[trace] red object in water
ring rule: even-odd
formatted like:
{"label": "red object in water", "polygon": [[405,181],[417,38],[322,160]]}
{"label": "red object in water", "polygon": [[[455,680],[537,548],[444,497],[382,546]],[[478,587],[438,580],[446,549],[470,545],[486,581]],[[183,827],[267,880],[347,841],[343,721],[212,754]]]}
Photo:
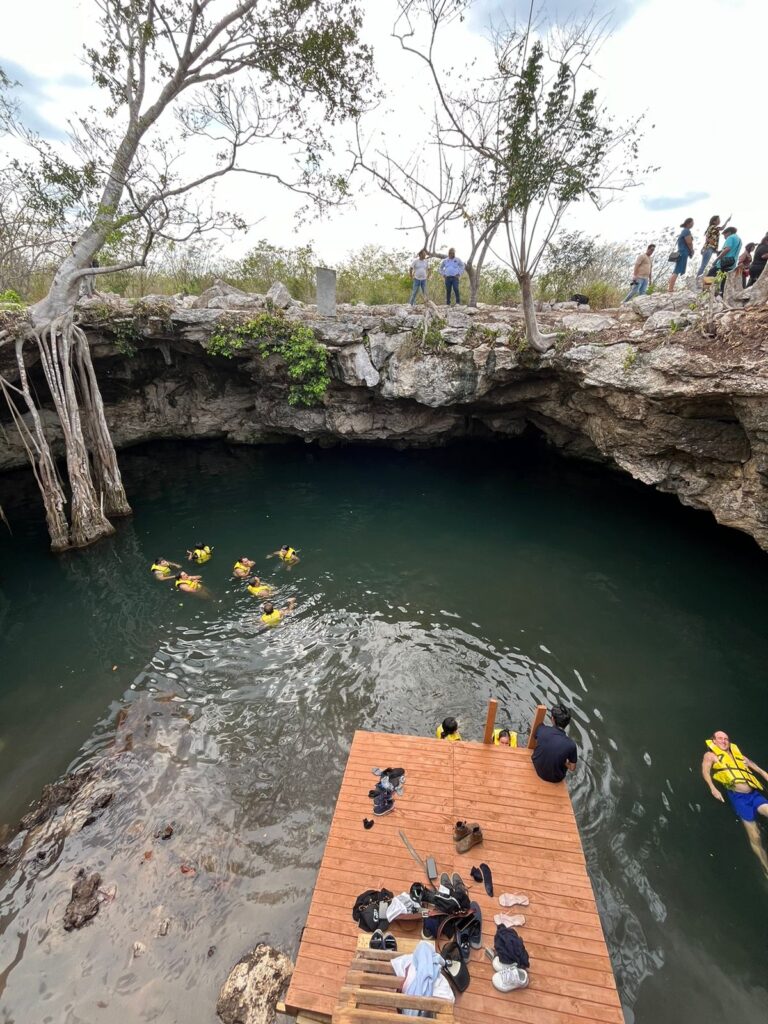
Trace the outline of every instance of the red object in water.
{"label": "red object in water", "polygon": [[180,869],[183,874],[195,874],[195,870],[193,867],[183,864]]}
{"label": "red object in water", "polygon": [[147,861],[151,860],[153,856],[153,851],[145,851],[144,854],[144,860]]}

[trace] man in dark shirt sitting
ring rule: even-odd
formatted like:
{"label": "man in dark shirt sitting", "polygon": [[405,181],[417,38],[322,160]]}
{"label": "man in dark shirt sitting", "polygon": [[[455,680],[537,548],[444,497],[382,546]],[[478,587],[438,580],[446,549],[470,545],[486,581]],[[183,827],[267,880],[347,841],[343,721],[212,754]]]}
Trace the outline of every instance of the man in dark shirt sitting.
{"label": "man in dark shirt sitting", "polygon": [[533,764],[539,777],[546,781],[556,783],[564,779],[567,771],[574,771],[577,761],[577,750],[575,742],[565,735],[564,731],[570,721],[570,713],[561,705],[556,705],[551,708],[550,715],[555,725],[551,726],[540,724],[534,734],[536,745],[532,757]]}

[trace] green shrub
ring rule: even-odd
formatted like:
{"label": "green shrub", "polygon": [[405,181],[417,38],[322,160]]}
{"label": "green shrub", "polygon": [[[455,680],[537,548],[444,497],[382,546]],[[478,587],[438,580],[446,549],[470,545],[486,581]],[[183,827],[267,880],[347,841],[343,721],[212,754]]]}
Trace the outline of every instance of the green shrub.
{"label": "green shrub", "polygon": [[24,305],[24,301],[20,295],[13,289],[7,289],[0,294],[0,304],[5,305],[15,305],[22,306]]}

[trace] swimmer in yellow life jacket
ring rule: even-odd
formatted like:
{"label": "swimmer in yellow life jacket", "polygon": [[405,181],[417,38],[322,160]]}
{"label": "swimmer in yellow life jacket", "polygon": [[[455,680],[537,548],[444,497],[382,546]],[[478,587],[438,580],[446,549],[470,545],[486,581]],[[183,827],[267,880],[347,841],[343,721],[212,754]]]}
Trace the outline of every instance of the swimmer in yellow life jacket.
{"label": "swimmer in yellow life jacket", "polygon": [[243,555],[241,558],[234,563],[233,570],[233,575],[238,578],[247,578],[250,574],[251,570],[256,563]]}
{"label": "swimmer in yellow life jacket", "polygon": [[249,580],[247,588],[248,592],[255,597],[267,598],[272,593],[273,589],[270,585],[264,584],[259,577],[255,576]]}
{"label": "swimmer in yellow life jacket", "polygon": [[202,544],[195,544],[192,550],[187,550],[187,556],[189,561],[192,561],[199,565],[208,561],[212,556],[213,549],[211,546]]}
{"label": "swimmer in yellow life jacket", "polygon": [[271,602],[265,602],[262,608],[262,614],[260,618],[262,623],[269,626],[276,626],[288,615],[294,611],[296,603],[296,598],[289,598],[284,609],[276,609]]}
{"label": "swimmer in yellow life jacket", "polygon": [[172,568],[181,569],[180,565],[167,560],[163,558],[157,557],[151,568],[154,578],[162,581],[169,580],[173,578]]}
{"label": "swimmer in yellow life jacket", "polygon": [[270,558],[277,556],[285,565],[290,566],[297,564],[300,560],[296,550],[288,545],[283,545],[279,550],[271,553],[265,557]]}
{"label": "swimmer in yellow life jacket", "polygon": [[517,747],[517,733],[508,729],[495,729],[493,733],[493,744],[503,746],[515,748]]}
{"label": "swimmer in yellow life jacket", "polygon": [[201,593],[203,590],[201,576],[194,576],[189,574],[182,570],[175,577],[175,588],[185,593]]}
{"label": "swimmer in yellow life jacket", "polygon": [[762,844],[757,822],[757,815],[768,819],[768,799],[765,786],[758,776],[768,782],[768,773],[744,755],[735,743],[730,742],[728,735],[722,731],[716,731],[706,742],[708,750],[703,757],[701,770],[704,780],[715,799],[724,802],[723,793],[717,788],[716,783],[724,788],[730,804],[745,827],[750,845],[768,877],[768,855]]}
{"label": "swimmer in yellow life jacket", "polygon": [[436,737],[439,739],[444,739],[451,742],[460,741],[462,738],[459,732],[458,723],[454,717],[446,717],[436,730]]}

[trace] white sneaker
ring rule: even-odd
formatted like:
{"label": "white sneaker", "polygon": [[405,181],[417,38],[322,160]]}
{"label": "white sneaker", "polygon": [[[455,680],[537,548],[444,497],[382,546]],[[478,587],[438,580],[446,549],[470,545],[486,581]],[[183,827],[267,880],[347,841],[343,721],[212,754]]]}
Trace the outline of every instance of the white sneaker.
{"label": "white sneaker", "polygon": [[502,965],[503,969],[495,972],[492,978],[492,983],[495,988],[502,992],[509,992],[521,988],[527,987],[529,983],[529,977],[526,971],[514,965],[508,966]]}

